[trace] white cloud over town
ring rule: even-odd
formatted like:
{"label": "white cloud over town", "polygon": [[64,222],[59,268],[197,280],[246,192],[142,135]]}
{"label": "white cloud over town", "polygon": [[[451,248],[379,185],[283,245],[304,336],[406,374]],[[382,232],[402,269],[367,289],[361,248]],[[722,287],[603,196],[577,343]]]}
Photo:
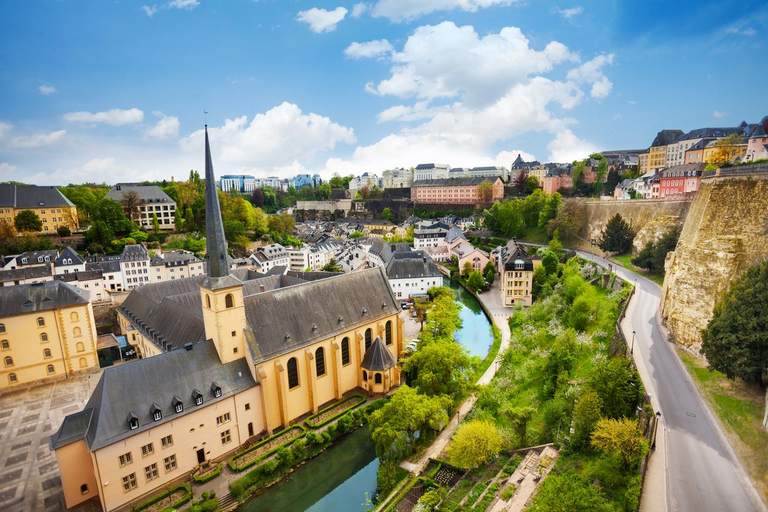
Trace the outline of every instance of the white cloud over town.
{"label": "white cloud over town", "polygon": [[557,7],[553,8],[552,12],[559,15],[568,20],[580,15],[583,13],[583,7],[579,6],[568,8],[561,8]]}
{"label": "white cloud over town", "polygon": [[147,138],[164,139],[174,137],[178,137],[180,128],[180,122],[177,116],[166,116],[159,112],[154,113],[160,118],[154,127],[146,131]]}
{"label": "white cloud over town", "polygon": [[344,51],[344,54],[349,57],[355,59],[380,57],[393,51],[394,47],[385,38],[380,40],[375,40],[362,43],[354,42],[349,45]]}
{"label": "white cloud over town", "polygon": [[438,11],[460,10],[467,12],[476,12],[480,9],[496,6],[509,6],[518,3],[518,0],[378,0],[372,7],[371,16],[386,18],[393,22],[405,22],[414,20],[422,16]]}
{"label": "white cloud over town", "polygon": [[52,86],[46,85],[42,85],[38,87],[39,92],[44,95],[47,95],[52,94],[58,92],[56,88]]}
{"label": "white cloud over town", "polygon": [[57,143],[67,134],[66,130],[59,130],[48,133],[39,133],[31,135],[12,138],[9,142],[10,148],[30,149],[46,147]]}
{"label": "white cloud over town", "polygon": [[129,109],[113,109],[106,111],[93,113],[84,111],[71,112],[63,115],[64,120],[71,122],[84,123],[102,123],[117,126],[121,126],[129,124],[141,123],[144,119],[144,114],[142,110],[135,108]]}
{"label": "white cloud over town", "polygon": [[331,11],[319,8],[312,8],[308,10],[299,12],[296,18],[298,22],[306,23],[313,32],[318,33],[324,33],[334,31],[339,23],[344,19],[348,11],[345,7],[338,7]]}

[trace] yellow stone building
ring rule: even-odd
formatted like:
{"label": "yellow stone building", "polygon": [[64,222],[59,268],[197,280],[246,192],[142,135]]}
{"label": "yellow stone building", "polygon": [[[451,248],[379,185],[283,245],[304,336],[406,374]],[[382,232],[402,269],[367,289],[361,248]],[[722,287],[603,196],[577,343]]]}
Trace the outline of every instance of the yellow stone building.
{"label": "yellow stone building", "polygon": [[95,324],[91,305],[87,293],[61,281],[47,281],[38,283],[0,288],[0,353],[2,360],[0,371],[0,389],[68,376],[98,367]]}
{"label": "yellow stone building", "polygon": [[512,307],[519,303],[529,306],[533,303],[532,293],[533,275],[535,270],[541,263],[541,259],[538,255],[528,256],[524,249],[516,244],[514,240],[510,240],[507,245],[496,251],[497,265],[500,275],[500,292],[503,305],[507,307]]}
{"label": "yellow stone building", "polygon": [[401,374],[396,362],[403,348],[399,308],[382,269],[378,268],[343,275],[320,272],[265,275],[247,271],[230,271],[206,132],[206,184],[208,260],[207,275],[147,285],[134,289],[120,310],[121,325],[132,342],[131,334],[139,334],[145,347],[142,360],[106,369],[83,411],[68,416],[49,442],[59,464],[66,503],[69,508],[97,496],[104,511],[121,510],[141,503],[160,490],[183,480],[202,463],[223,460],[235,453],[242,444],[294,423],[347,393],[360,388],[369,393],[383,393],[400,384]]}
{"label": "yellow stone building", "polygon": [[45,234],[53,234],[61,226],[66,226],[72,231],[76,231],[79,227],[76,206],[63,195],[55,186],[30,186],[0,185],[0,221],[9,223],[13,225],[15,217],[18,213],[24,210],[31,210],[41,218],[43,228],[41,232]]}

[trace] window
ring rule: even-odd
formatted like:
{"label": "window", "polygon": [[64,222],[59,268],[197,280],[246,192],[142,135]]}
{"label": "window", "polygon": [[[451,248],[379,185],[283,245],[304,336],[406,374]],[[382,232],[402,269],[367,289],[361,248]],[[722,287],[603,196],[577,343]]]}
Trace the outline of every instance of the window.
{"label": "window", "polygon": [[132,456],[131,451],[127,453],[119,456],[119,464],[121,467],[126,465],[132,463]]}
{"label": "window", "polygon": [[88,485],[86,484],[82,484],[80,487],[80,489],[81,495],[85,495],[89,493]]}
{"label": "window", "polygon": [[246,403],[244,408],[246,411],[250,410],[250,403]]}
{"label": "window", "polygon": [[181,413],[183,410],[183,404],[181,400],[176,396],[175,395],[172,401],[176,414],[177,413]]}
{"label": "window", "polygon": [[349,364],[350,362],[349,339],[346,337],[342,339],[341,348],[342,364],[345,365]]}
{"label": "window", "polygon": [[153,420],[156,421],[160,421],[162,418],[162,413],[160,409],[153,405],[152,412]]}
{"label": "window", "polygon": [[288,380],[288,384],[289,390],[299,386],[299,378],[296,357],[289,358],[287,365]]}
{"label": "window", "polygon": [[195,404],[199,406],[203,404],[203,396],[199,391],[195,389],[192,394],[193,397],[195,401]]}
{"label": "window", "polygon": [[47,364],[47,373],[50,374],[54,374],[55,372],[55,370],[54,365],[49,364],[48,366]]}
{"label": "window", "polygon": [[76,337],[81,337],[82,335],[81,328],[79,327],[74,327],[73,332],[73,336]]}
{"label": "window", "polygon": [[172,446],[173,444],[173,440],[172,435],[168,435],[161,438],[161,444],[162,448],[166,448]]}
{"label": "window", "polygon": [[368,380],[368,375],[366,371],[364,369],[363,372],[363,381],[367,382]]}
{"label": "window", "polygon": [[45,326],[45,321],[43,317],[39,317],[38,316],[37,321],[38,326]]}
{"label": "window", "polygon": [[159,476],[156,463],[152,463],[152,464],[146,467],[145,468],[145,476],[147,481],[151,481]]}
{"label": "window", "polygon": [[216,422],[217,422],[217,426],[219,426],[230,421],[231,417],[229,412],[217,417]]}
{"label": "window", "polygon": [[80,358],[79,360],[79,364],[80,368],[84,368],[88,366],[87,364],[87,360],[84,358]]}
{"label": "window", "polygon": [[47,333],[42,333],[41,332],[40,337],[41,342],[47,342],[48,340],[48,338]]}
{"label": "window", "polygon": [[231,442],[231,436],[230,431],[229,429],[222,432],[221,433],[221,440],[222,444],[226,444],[230,442]]}
{"label": "window", "polygon": [[382,376],[380,373],[376,373],[375,376],[375,383],[377,384],[381,384],[382,382]]}
{"label": "window", "polygon": [[386,325],[385,326],[385,333],[386,345],[391,345],[392,343],[392,325],[391,321],[387,321]]}
{"label": "window", "polygon": [[141,447],[142,457],[145,457],[154,453],[154,451],[153,443],[148,444]]}
{"label": "window", "polygon": [[226,308],[230,308],[234,307],[234,298],[232,294],[227,294],[225,297],[225,306]]}
{"label": "window", "polygon": [[139,423],[137,415],[135,413],[131,412],[129,415],[128,421],[130,430],[133,430],[138,428],[139,427]]}
{"label": "window", "polygon": [[211,309],[211,303],[210,296],[208,295],[206,295],[206,302],[207,308]]}
{"label": "window", "polygon": [[136,488],[137,486],[135,473],[131,473],[131,474],[122,478],[123,486],[126,493]]}
{"label": "window", "polygon": [[78,352],[82,352],[86,349],[84,349],[84,345],[82,342],[78,342],[76,345],[76,351]]}
{"label": "window", "polygon": [[7,340],[2,340],[1,344],[2,350],[7,350],[10,348],[9,341]]}
{"label": "window", "polygon": [[372,331],[369,327],[365,332],[365,349],[366,353],[367,351],[370,347],[372,343]]}
{"label": "window", "polygon": [[0,324],[0,333],[5,333],[6,331],[5,325],[4,324]]}
{"label": "window", "polygon": [[10,373],[8,376],[9,383],[13,383],[17,382],[17,377],[15,373]]}
{"label": "window", "polygon": [[316,350],[315,354],[316,372],[318,377],[326,374],[324,358],[324,349],[321,347]]}
{"label": "window", "polygon": [[43,352],[44,358],[46,358],[47,359],[52,357],[52,354],[50,349],[46,348]]}
{"label": "window", "polygon": [[165,471],[168,472],[175,470],[177,467],[176,457],[175,454],[168,456],[164,459]]}
{"label": "window", "polygon": [[70,315],[70,319],[72,322],[76,322],[79,321],[79,317],[77,312],[72,312]]}
{"label": "window", "polygon": [[222,396],[222,391],[220,386],[218,386],[214,381],[211,386],[214,396],[214,397],[218,398]]}

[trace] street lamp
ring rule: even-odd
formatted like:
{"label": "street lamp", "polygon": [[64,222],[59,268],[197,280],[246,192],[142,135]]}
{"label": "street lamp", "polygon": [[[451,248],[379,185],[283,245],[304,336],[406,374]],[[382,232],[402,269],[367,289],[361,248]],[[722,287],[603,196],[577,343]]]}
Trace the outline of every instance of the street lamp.
{"label": "street lamp", "polygon": [[633,350],[636,333],[637,332],[633,330],[633,335],[631,344],[631,348],[630,355],[633,355]]}

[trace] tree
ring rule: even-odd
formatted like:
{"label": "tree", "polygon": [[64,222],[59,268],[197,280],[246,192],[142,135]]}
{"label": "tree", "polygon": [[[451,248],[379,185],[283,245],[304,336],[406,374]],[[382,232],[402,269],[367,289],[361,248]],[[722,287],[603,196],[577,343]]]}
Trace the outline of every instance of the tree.
{"label": "tree", "polygon": [[381,496],[387,496],[399,482],[402,470],[396,461],[386,459],[381,462],[377,472],[377,490]]}
{"label": "tree", "polygon": [[721,166],[734,160],[739,152],[739,146],[743,144],[744,140],[743,134],[737,132],[730,135],[715,142],[713,151],[710,157],[710,163],[711,163],[717,166]]}
{"label": "tree", "polygon": [[728,291],[715,306],[712,318],[702,333],[702,352],[706,357],[710,368],[721,372],[731,379],[740,378],[753,385],[759,385],[768,370],[768,311],[765,306],[768,302],[768,260],[750,268],[739,278],[732,282]]}
{"label": "tree", "polygon": [[476,186],[476,192],[478,197],[478,201],[482,203],[490,203],[493,199],[493,186],[491,182],[487,180],[483,180],[481,183]]}
{"label": "tree", "polygon": [[538,179],[534,176],[527,176],[524,183],[523,188],[523,194],[529,194],[538,188],[541,188]]}
{"label": "tree", "polygon": [[128,236],[137,242],[140,243],[147,241],[148,237],[148,236],[145,232],[136,230],[138,231],[136,231],[130,232]]}
{"label": "tree", "polygon": [[573,418],[574,432],[571,440],[573,445],[577,448],[584,446],[588,441],[595,426],[602,416],[601,412],[603,405],[598,395],[592,389],[587,389],[581,395],[573,410]]}
{"label": "tree", "polygon": [[152,218],[153,233],[156,235],[159,234],[160,229],[159,220],[156,213],[153,213]]}
{"label": "tree", "polygon": [[556,275],[559,267],[559,262],[557,257],[552,251],[548,251],[542,259],[542,265],[547,275]]}
{"label": "tree", "polygon": [[489,260],[487,264],[484,266],[483,271],[484,274],[487,275],[489,271],[493,274],[497,273],[496,272],[496,267],[493,261],[494,260]]}
{"label": "tree", "polygon": [[605,500],[598,485],[594,485],[582,478],[576,473],[572,471],[549,475],[534,497],[534,502],[529,511],[534,512],[570,512],[575,511],[610,512],[615,509]]}
{"label": "tree", "polygon": [[229,242],[233,242],[240,237],[244,237],[246,232],[244,224],[240,220],[231,219],[223,222],[223,226],[226,240]]}
{"label": "tree", "polygon": [[526,446],[528,437],[527,434],[528,423],[533,418],[536,413],[536,409],[529,406],[513,407],[509,402],[505,402],[501,407],[499,412],[509,420],[510,424],[515,431],[518,437],[518,446]]}
{"label": "tree", "polygon": [[12,254],[17,252],[16,249],[18,241],[17,236],[17,231],[14,225],[8,222],[0,221],[0,254]]}
{"label": "tree", "polygon": [[61,225],[57,229],[57,234],[61,237],[67,237],[72,235],[71,231],[69,227]]}
{"label": "tree", "polygon": [[542,289],[547,282],[548,281],[546,268],[542,264],[534,270],[532,281],[532,296],[534,300],[539,299],[541,294]]}
{"label": "tree", "polygon": [[631,200],[638,199],[642,198],[638,192],[635,189],[631,188],[626,191],[628,195]]}
{"label": "tree", "polygon": [[348,235],[348,238],[353,239],[361,238],[364,237],[364,233],[361,232],[356,230],[357,231],[354,231]]}
{"label": "tree", "polygon": [[102,247],[110,247],[112,242],[115,238],[114,233],[104,221],[98,220],[93,222],[85,234],[85,240],[86,244],[96,244]]}
{"label": "tree", "polygon": [[259,207],[263,207],[265,203],[265,197],[263,191],[259,188],[255,188],[251,195],[251,201],[254,206]]}
{"label": "tree", "polygon": [[123,206],[118,202],[109,198],[104,197],[94,205],[92,219],[97,219],[102,222],[116,235],[125,235],[133,229],[136,225],[127,218],[123,210]]}
{"label": "tree", "polygon": [[485,274],[485,280],[489,285],[493,284],[495,278],[495,274],[490,268]]}
{"label": "tree", "polygon": [[485,282],[479,270],[474,270],[472,272],[467,280],[467,286],[471,289],[475,291],[482,290],[485,286]]}
{"label": "tree", "polygon": [[486,463],[502,449],[503,439],[496,425],[490,421],[475,419],[464,423],[457,430],[447,449],[449,462],[463,468],[474,468]]}
{"label": "tree", "polygon": [[598,244],[603,251],[625,254],[631,250],[635,235],[635,232],[629,224],[622,218],[621,214],[617,213],[610,219],[602,232],[600,240]]}
{"label": "tree", "polygon": [[324,266],[323,266],[321,270],[323,271],[330,272],[343,272],[343,270],[340,266],[336,261],[335,258],[331,258],[329,262]]}
{"label": "tree", "polygon": [[610,194],[612,194],[615,188],[621,181],[621,177],[618,170],[613,169],[608,172],[606,181],[604,189]]}
{"label": "tree", "polygon": [[445,339],[452,340],[455,332],[462,327],[461,319],[459,315],[461,304],[454,300],[453,296],[442,295],[435,298],[432,304],[425,313],[426,321],[426,325],[422,332],[422,340],[426,336],[434,340]]}
{"label": "tree", "polygon": [[126,215],[132,222],[138,213],[138,207],[143,201],[138,193],[134,190],[128,190],[121,195],[120,202]]}
{"label": "tree", "polygon": [[418,389],[420,393],[432,396],[439,395],[445,395],[456,398],[463,394],[468,385],[467,374],[470,368],[470,359],[462,345],[451,340],[438,340],[422,345],[418,351],[408,358],[403,366],[403,371],[411,377],[411,381]]}
{"label": "tree", "polygon": [[382,219],[392,222],[394,222],[394,215],[393,215],[391,210],[389,207],[385,207],[382,212]]}
{"label": "tree", "polygon": [[556,192],[548,197],[543,207],[539,213],[538,222],[538,226],[541,228],[545,228],[551,220],[555,219],[558,211],[563,204],[562,195]]}
{"label": "tree", "polygon": [[636,409],[642,397],[642,384],[636,370],[632,369],[631,362],[622,358],[618,358],[598,363],[586,381],[586,388],[594,391],[602,403],[602,414],[611,418],[617,418],[634,416]]}
{"label": "tree", "polygon": [[323,200],[329,200],[331,197],[331,193],[332,191],[330,183],[321,183],[317,189],[317,193],[318,199]]}
{"label": "tree", "polygon": [[43,226],[40,218],[33,210],[21,210],[14,218],[14,224],[17,231],[22,232],[39,232],[43,231]]}
{"label": "tree", "polygon": [[571,240],[575,239],[585,223],[586,215],[585,207],[576,200],[567,200],[558,210],[555,218],[547,223],[547,231],[550,236],[556,229],[563,240]]}
{"label": "tree", "polygon": [[607,170],[608,167],[607,162],[604,158],[601,158],[597,166],[596,173],[596,179],[593,185],[594,187],[594,193],[598,195],[602,193],[604,189],[604,183],[605,183],[608,171]]}
{"label": "tree", "polygon": [[182,210],[180,207],[177,207],[174,214],[174,224],[176,231],[181,232],[183,229],[184,220]]}
{"label": "tree", "polygon": [[625,468],[629,468],[636,459],[642,454],[644,439],[640,429],[638,420],[625,418],[617,419],[606,418],[598,421],[594,428],[591,439],[591,445],[609,456],[616,456],[621,460]]}
{"label": "tree", "polygon": [[468,278],[470,274],[471,274],[473,270],[472,265],[470,261],[466,261],[462,267],[461,275],[465,278]]}

